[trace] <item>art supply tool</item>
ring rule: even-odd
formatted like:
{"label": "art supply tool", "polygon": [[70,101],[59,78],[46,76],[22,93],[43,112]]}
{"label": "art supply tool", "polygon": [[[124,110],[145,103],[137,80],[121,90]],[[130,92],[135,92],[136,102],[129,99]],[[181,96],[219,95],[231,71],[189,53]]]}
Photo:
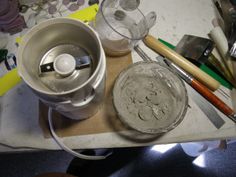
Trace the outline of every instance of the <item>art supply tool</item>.
{"label": "art supply tool", "polygon": [[163,56],[169,59],[182,68],[186,71],[191,74],[197,79],[213,91],[217,90],[219,88],[220,84],[220,83],[204,72],[202,71],[196,66],[174,51],[163,44],[154,37],[150,35],[147,35],[143,40],[144,42],[147,46]]}
{"label": "art supply tool", "polygon": [[166,63],[168,65],[176,71],[180,76],[183,79],[190,85],[199,93],[204,97],[218,109],[227,116],[234,122],[236,123],[236,114],[233,109],[232,109],[227,105],[219,98],[215,95],[205,86],[198,81],[190,75],[188,74],[182,69],[167,59],[163,59]]}

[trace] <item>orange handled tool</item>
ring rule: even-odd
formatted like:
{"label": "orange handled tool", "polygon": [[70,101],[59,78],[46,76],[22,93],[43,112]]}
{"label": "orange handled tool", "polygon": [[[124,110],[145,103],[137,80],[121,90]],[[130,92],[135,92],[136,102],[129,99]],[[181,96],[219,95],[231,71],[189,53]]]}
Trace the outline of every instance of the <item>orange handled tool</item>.
{"label": "orange handled tool", "polygon": [[232,109],[227,105],[219,98],[214,94],[205,86],[188,74],[176,65],[166,59],[164,59],[165,63],[177,72],[177,74],[196,90],[199,93],[204,97],[218,109],[227,116],[234,122],[236,123],[236,114],[233,109]]}

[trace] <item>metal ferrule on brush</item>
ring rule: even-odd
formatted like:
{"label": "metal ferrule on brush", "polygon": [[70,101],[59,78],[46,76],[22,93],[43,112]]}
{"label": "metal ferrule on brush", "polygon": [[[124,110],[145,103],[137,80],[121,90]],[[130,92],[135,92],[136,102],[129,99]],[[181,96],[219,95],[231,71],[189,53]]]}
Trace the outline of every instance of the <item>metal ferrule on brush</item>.
{"label": "metal ferrule on brush", "polygon": [[164,59],[164,62],[169,66],[175,71],[176,71],[177,74],[188,83],[191,84],[191,83],[193,79],[194,78],[189,75],[182,69],[173,63],[168,60],[169,59]]}

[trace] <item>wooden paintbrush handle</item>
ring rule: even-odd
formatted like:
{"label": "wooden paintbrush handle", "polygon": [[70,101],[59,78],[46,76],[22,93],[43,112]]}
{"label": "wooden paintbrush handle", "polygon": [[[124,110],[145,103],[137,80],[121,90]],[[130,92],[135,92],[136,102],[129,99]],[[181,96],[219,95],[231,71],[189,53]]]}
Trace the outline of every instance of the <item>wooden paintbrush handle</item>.
{"label": "wooden paintbrush handle", "polygon": [[163,44],[151,35],[147,35],[143,40],[146,45],[161,55],[169,59],[174,63],[179,66],[186,71],[196,78],[198,80],[208,87],[210,90],[214,91],[218,89],[220,85],[220,83],[207,74],[202,71],[197,67],[186,59],[177,53],[173,50],[169,48]]}
{"label": "wooden paintbrush handle", "polygon": [[204,97],[210,102],[218,109],[223,113],[228,116],[234,115],[235,114],[233,110],[220,99],[209,90],[209,89],[199,82],[197,80],[193,79],[191,83],[190,83],[193,88]]}

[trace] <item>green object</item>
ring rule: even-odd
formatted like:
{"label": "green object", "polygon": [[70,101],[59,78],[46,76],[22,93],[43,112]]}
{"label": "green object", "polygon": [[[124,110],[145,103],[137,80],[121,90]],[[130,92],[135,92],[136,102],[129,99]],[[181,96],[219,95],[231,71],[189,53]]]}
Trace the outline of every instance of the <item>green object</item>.
{"label": "green object", "polygon": [[175,46],[167,42],[162,39],[159,38],[158,40],[162,43],[168,47],[173,50],[175,49]]}
{"label": "green object", "polygon": [[8,50],[6,49],[0,49],[0,63],[6,59],[8,52]]}
{"label": "green object", "polygon": [[[231,83],[230,83],[225,79],[223,78],[211,69],[204,64],[203,63],[200,67],[200,69],[215,79],[219,82],[220,82],[220,84],[231,90],[232,90],[233,87]],[[173,50],[175,49],[175,46],[167,42],[162,39],[159,38],[158,40],[162,43],[168,47]]]}
{"label": "green object", "polygon": [[203,63],[200,67],[200,69],[210,75],[210,76],[214,78],[219,82],[220,82],[220,84],[231,90],[232,90],[233,87],[231,83],[230,83],[215,72],[207,66],[204,64]]}

